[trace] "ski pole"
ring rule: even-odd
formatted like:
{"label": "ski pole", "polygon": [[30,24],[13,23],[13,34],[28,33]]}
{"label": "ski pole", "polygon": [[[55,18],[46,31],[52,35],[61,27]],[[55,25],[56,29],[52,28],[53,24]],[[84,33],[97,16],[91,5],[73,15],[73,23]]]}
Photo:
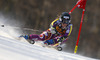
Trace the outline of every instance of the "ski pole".
{"label": "ski pole", "polygon": [[81,31],[83,20],[85,9],[83,9],[81,21],[79,31],[77,41],[74,52],[75,54],[77,52],[79,40]]}
{"label": "ski pole", "polygon": [[71,12],[83,1],[79,1],[72,9],[69,13],[69,14],[73,13]]}

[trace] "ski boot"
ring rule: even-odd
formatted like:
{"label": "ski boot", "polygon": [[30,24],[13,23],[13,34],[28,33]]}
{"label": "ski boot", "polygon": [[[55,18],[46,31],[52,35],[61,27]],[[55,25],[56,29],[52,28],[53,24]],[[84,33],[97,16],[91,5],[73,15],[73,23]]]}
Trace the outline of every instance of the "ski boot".
{"label": "ski boot", "polygon": [[24,39],[30,43],[30,44],[34,44],[36,42],[34,40],[30,40],[29,37],[29,35],[21,35],[20,37],[26,38]]}

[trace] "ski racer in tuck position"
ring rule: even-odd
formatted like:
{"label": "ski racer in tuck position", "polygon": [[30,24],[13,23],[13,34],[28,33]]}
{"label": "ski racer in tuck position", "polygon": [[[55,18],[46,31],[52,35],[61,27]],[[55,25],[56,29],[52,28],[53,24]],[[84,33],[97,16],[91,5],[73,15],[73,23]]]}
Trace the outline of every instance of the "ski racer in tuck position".
{"label": "ski racer in tuck position", "polygon": [[59,44],[61,44],[68,40],[68,38],[70,35],[72,31],[72,26],[69,13],[65,12],[63,12],[60,16],[60,17],[56,19],[50,24],[50,28],[42,33],[43,34],[38,35],[34,34],[29,35],[25,35],[23,36],[27,41],[28,39],[32,41],[39,40],[44,41],[44,44],[51,45],[55,45],[56,43],[58,47]]}

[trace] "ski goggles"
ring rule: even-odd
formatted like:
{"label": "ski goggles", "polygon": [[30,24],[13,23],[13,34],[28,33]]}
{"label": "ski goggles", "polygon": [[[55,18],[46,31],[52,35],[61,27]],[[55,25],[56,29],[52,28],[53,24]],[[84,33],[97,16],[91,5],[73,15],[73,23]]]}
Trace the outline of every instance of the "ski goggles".
{"label": "ski goggles", "polygon": [[69,24],[70,22],[70,20],[67,20],[65,19],[61,22],[64,24]]}

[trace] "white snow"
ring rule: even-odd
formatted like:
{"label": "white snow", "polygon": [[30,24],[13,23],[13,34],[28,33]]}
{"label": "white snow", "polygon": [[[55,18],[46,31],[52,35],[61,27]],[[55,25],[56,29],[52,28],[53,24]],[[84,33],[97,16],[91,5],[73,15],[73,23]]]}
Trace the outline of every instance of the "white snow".
{"label": "white snow", "polygon": [[40,46],[34,45],[32,45],[28,43],[20,41],[19,40],[6,37],[0,35],[0,60],[96,60],[91,58],[81,56],[74,54],[69,53],[61,51],[53,50],[55,49],[45,48]]}

